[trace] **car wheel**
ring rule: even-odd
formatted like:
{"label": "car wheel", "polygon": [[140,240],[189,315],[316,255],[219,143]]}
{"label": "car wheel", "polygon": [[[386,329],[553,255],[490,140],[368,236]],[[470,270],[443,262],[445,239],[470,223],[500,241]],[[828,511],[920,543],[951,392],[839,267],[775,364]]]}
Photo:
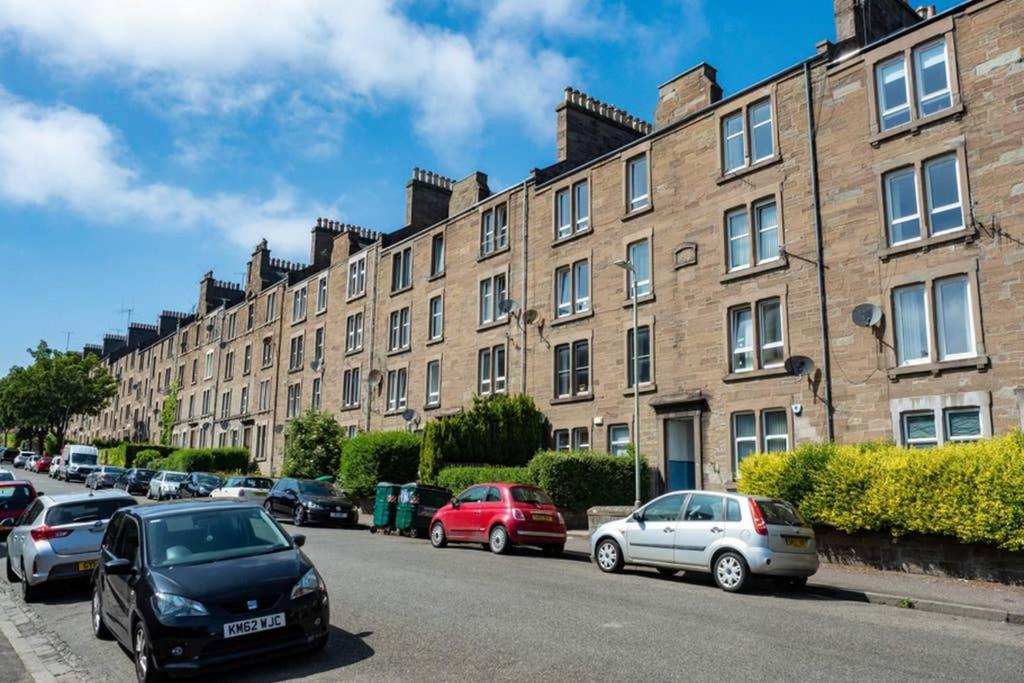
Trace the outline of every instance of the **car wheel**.
{"label": "car wheel", "polygon": [[92,605],[91,610],[92,624],[94,635],[97,639],[108,640],[112,637],[103,620],[101,608],[101,602],[99,586],[97,584],[93,590]]}
{"label": "car wheel", "polygon": [[25,603],[30,603],[35,600],[38,590],[37,588],[31,585],[27,577],[28,576],[25,572],[23,563],[21,566],[22,579],[20,583],[21,585],[21,592],[22,598]]}
{"label": "car wheel", "polygon": [[447,538],[442,522],[436,522],[431,526],[430,537],[432,546],[436,548],[444,548],[447,544]]}
{"label": "car wheel", "polygon": [[560,545],[546,545],[542,546],[542,551],[544,555],[551,557],[557,557],[562,555],[564,551],[564,545],[558,544]]}
{"label": "car wheel", "polygon": [[674,569],[668,568],[657,568],[657,572],[663,577],[669,578],[677,575],[679,571]]}
{"label": "car wheel", "polygon": [[141,683],[151,683],[163,679],[153,665],[151,648],[149,646],[145,630],[141,622],[136,625],[133,640],[133,647],[137,680]]}
{"label": "car wheel", "polygon": [[595,559],[600,570],[607,573],[615,573],[621,571],[624,563],[620,546],[614,539],[606,538],[599,542],[595,551]]}
{"label": "car wheel", "polygon": [[724,591],[736,593],[743,589],[749,577],[749,571],[743,556],[733,551],[727,551],[718,556],[713,565],[713,573],[716,584]]}
{"label": "car wheel", "polygon": [[306,522],[306,516],[304,508],[300,505],[296,505],[293,509],[292,521],[294,526],[299,527],[303,526]]}
{"label": "car wheel", "polygon": [[8,582],[12,583],[16,583],[20,581],[19,576],[14,572],[9,555],[6,559],[6,574]]}
{"label": "car wheel", "polygon": [[270,501],[266,501],[262,504],[265,511],[271,518],[275,518],[272,505]]}
{"label": "car wheel", "polygon": [[496,554],[504,554],[508,552],[511,546],[506,528],[501,525],[496,525],[491,531],[489,537],[489,549]]}

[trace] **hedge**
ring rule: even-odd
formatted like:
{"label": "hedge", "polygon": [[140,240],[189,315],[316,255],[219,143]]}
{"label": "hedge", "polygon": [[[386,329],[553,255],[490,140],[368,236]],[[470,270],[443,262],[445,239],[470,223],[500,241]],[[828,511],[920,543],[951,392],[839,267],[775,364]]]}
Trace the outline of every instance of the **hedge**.
{"label": "hedge", "polygon": [[[633,458],[586,451],[565,452],[543,451],[536,454],[529,462],[528,469],[532,481],[550,495],[558,507],[575,511],[582,511],[596,505],[631,505],[635,499],[635,474]],[[646,499],[649,488],[648,466],[645,458],[641,458],[641,496]]]}
{"label": "hedge", "polygon": [[152,444],[123,442],[113,447],[101,450],[101,461],[106,464],[129,468],[136,466],[135,461],[139,453],[145,450],[157,450],[162,458],[174,452],[176,448]]}
{"label": "hedge", "polygon": [[154,463],[163,459],[163,454],[158,449],[145,449],[136,454],[135,460],[133,464],[134,467],[143,468],[150,468]]}
{"label": "hedge", "polygon": [[335,418],[329,414],[309,410],[288,423],[285,442],[282,475],[288,477],[311,478],[329,474],[333,475],[339,470],[341,454],[344,441],[344,431]]}
{"label": "hedge", "polygon": [[1004,436],[973,443],[949,443],[933,449],[911,449],[889,444],[867,444],[834,446],[808,445],[786,454],[757,454],[741,461],[739,487],[742,492],[783,498],[797,505],[808,522],[849,532],[886,530],[897,536],[910,532],[951,536],[963,542],[984,542],[1010,550],[1024,550],[1024,435],[1018,430]]}
{"label": "hedge", "polygon": [[379,481],[389,481],[400,484],[415,480],[419,466],[421,441],[420,434],[404,431],[364,432],[344,442],[338,478],[344,488],[352,497],[363,497],[372,495]]}
{"label": "hedge", "polygon": [[217,447],[213,448],[188,448],[176,450],[160,463],[162,469],[185,472],[201,471],[206,472],[244,472],[249,470],[249,452],[246,448]]}
{"label": "hedge", "polygon": [[474,484],[486,482],[502,482],[526,484],[534,484],[528,467],[514,467],[484,466],[453,466],[442,469],[438,474],[434,483],[440,486],[448,488],[455,494]]}
{"label": "hedge", "polygon": [[494,465],[513,466],[524,466],[539,448],[543,448],[548,441],[549,424],[530,396],[521,394],[512,396],[499,394],[488,397],[475,399],[472,407],[467,411],[428,422],[424,427],[419,473],[422,480],[433,480],[442,468],[449,465],[485,463]]}

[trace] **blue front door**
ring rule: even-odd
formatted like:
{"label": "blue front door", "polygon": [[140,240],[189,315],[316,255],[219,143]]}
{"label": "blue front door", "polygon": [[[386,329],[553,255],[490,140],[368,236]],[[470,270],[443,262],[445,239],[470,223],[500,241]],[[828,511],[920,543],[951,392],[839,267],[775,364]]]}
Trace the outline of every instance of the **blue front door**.
{"label": "blue front door", "polygon": [[669,419],[665,420],[665,436],[667,485],[670,491],[692,489],[697,487],[695,467],[696,438],[695,417]]}

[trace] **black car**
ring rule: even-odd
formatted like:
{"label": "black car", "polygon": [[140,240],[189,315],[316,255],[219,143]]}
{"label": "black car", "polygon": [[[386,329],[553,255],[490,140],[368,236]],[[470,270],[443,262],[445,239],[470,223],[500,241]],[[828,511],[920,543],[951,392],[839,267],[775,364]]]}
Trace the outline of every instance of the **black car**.
{"label": "black car", "polygon": [[141,468],[131,468],[122,474],[115,483],[113,487],[122,489],[129,493],[134,495],[147,493],[149,489],[149,483],[157,474],[156,470]]}
{"label": "black car", "polygon": [[355,504],[329,483],[304,479],[285,478],[278,481],[268,495],[264,503],[264,509],[273,516],[287,516],[297,527],[310,522],[329,524],[354,524],[358,522],[358,511]]}
{"label": "black car", "polygon": [[13,462],[15,458],[19,455],[20,451],[19,449],[11,447],[7,447],[3,448],[0,448],[0,461],[5,462]]}
{"label": "black car", "polygon": [[93,574],[92,625],[97,638],[115,637],[134,657],[137,676],[143,682],[158,680],[167,674],[190,673],[258,657],[325,647],[329,631],[329,599],[323,580],[301,548],[306,538],[301,535],[290,536],[257,505],[229,501],[221,502],[183,502],[125,508],[113,515],[102,541],[98,564]]}
{"label": "black car", "polygon": [[192,472],[183,480],[179,483],[178,494],[178,498],[202,498],[209,497],[211,492],[222,485],[223,481],[220,477],[209,473],[197,472]]}

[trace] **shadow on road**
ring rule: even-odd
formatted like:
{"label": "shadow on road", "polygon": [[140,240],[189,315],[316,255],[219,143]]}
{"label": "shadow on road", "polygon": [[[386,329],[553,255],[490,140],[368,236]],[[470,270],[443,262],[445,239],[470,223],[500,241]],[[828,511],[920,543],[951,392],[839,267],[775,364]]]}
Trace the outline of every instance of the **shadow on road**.
{"label": "shadow on road", "polygon": [[255,681],[271,683],[333,672],[328,680],[337,680],[341,669],[370,658],[376,653],[365,641],[374,632],[351,633],[331,625],[329,642],[321,652],[297,656],[286,656],[275,660],[263,661],[258,669],[253,665],[248,667],[225,670],[223,674],[228,677],[220,680],[236,680]]}

